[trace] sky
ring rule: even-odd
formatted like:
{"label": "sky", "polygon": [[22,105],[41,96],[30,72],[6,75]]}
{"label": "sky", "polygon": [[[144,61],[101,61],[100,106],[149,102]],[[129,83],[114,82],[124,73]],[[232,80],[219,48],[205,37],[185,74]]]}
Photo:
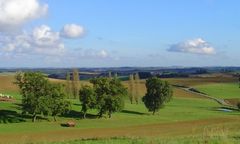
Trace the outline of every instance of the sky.
{"label": "sky", "polygon": [[188,67],[197,66],[240,66],[240,18],[239,0],[233,0],[229,1],[225,0],[183,0],[185,1],[174,0],[69,0],[0,0],[0,67],[108,67],[135,66],[150,66],[162,67],[175,66],[184,66]]}

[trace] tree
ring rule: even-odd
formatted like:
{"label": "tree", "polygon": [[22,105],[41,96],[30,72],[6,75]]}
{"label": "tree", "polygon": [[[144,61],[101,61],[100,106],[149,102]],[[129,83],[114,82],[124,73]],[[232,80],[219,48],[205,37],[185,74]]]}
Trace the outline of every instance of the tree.
{"label": "tree", "polygon": [[23,113],[28,113],[32,115],[32,121],[35,122],[37,115],[42,113],[46,114],[49,113],[48,102],[45,94],[45,90],[48,85],[48,82],[41,73],[37,72],[28,72],[24,73],[17,73],[15,77],[16,81],[14,82],[19,86],[21,95],[22,95],[22,109]]}
{"label": "tree", "polygon": [[60,114],[63,114],[69,111],[70,109],[70,102],[66,100],[66,92],[65,94],[64,89],[62,85],[58,84],[49,84],[49,85],[46,90],[46,93],[48,93],[48,101],[50,101],[49,107],[50,109],[51,114],[54,118],[54,121],[56,121],[56,116]]}
{"label": "tree", "polygon": [[55,116],[60,113],[64,112],[70,104],[66,101],[64,100],[65,94],[62,87],[52,84],[46,79],[45,79],[44,75],[38,72],[27,72],[23,73],[17,73],[15,77],[16,81],[14,82],[19,86],[21,95],[22,95],[22,109],[23,113],[32,115],[32,121],[35,122],[37,117],[37,115],[43,114],[45,116],[51,115],[55,117],[53,118],[56,120]]}
{"label": "tree", "polygon": [[127,91],[121,83],[121,81],[115,77],[111,79],[102,77],[100,78],[96,78],[89,81],[93,84],[93,87],[96,94],[96,99],[97,103],[96,108],[98,109],[99,113],[98,113],[100,118],[101,117],[106,113],[108,114],[109,118],[111,118],[112,113],[119,111],[121,111],[124,107],[124,96],[128,95],[127,94]]}
{"label": "tree", "polygon": [[137,104],[138,104],[139,94],[139,84],[140,80],[139,75],[137,72],[134,76],[135,82],[135,90],[134,99],[136,103]]}
{"label": "tree", "polygon": [[145,105],[150,112],[153,112],[153,116],[154,115],[156,111],[163,107],[166,102],[169,102],[172,96],[172,89],[170,85],[166,81],[162,81],[162,80],[156,77],[152,77],[152,78],[147,79],[146,84],[147,91],[146,95],[142,99]]}
{"label": "tree", "polygon": [[134,92],[135,88],[134,85],[135,87],[134,81],[134,77],[131,73],[131,75],[129,75],[129,86],[128,93],[131,104],[133,103],[134,97]]}
{"label": "tree", "polygon": [[73,97],[76,99],[79,95],[79,74],[78,69],[74,69],[73,72],[72,85],[72,89]]}
{"label": "tree", "polygon": [[66,77],[66,85],[65,89],[66,91],[67,97],[70,98],[72,97],[72,93],[71,82],[71,76],[69,72],[67,72]]}
{"label": "tree", "polygon": [[93,89],[94,88],[92,88],[89,86],[84,86],[80,89],[79,94],[79,99],[82,104],[82,110],[81,110],[83,113],[83,118],[86,118],[86,114],[88,109],[92,109],[95,108],[96,102],[96,94]]}

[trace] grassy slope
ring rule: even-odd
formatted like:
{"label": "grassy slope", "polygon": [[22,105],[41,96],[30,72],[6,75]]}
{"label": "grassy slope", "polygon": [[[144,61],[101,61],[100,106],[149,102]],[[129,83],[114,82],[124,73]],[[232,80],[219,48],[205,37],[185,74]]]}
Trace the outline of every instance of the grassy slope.
{"label": "grassy slope", "polygon": [[220,98],[228,99],[233,98],[240,98],[240,89],[238,83],[214,83],[216,84],[212,84],[202,85],[196,86],[197,89],[203,92],[208,94],[208,95]]}
{"label": "grassy slope", "polygon": [[[174,89],[174,97],[172,101],[166,105],[166,107],[160,110],[160,111],[156,116],[152,116],[146,109],[142,103],[138,105],[130,105],[127,99],[125,107],[123,112],[114,114],[112,119],[91,119],[81,120],[77,115],[77,128],[65,128],[60,126],[61,122],[66,122],[67,120],[73,118],[59,118],[59,122],[49,122],[45,120],[41,120],[41,122],[31,123],[29,118],[26,122],[16,123],[0,124],[0,138],[7,138],[7,136],[18,135],[27,137],[28,134],[41,134],[42,131],[50,138],[55,136],[46,133],[50,132],[54,132],[63,131],[67,134],[72,133],[72,130],[81,130],[79,133],[80,135],[82,130],[85,130],[92,129],[96,130],[96,136],[101,134],[97,133],[99,128],[110,128],[102,132],[108,134],[107,131],[117,131],[115,134],[118,136],[124,135],[119,131],[136,126],[138,126],[133,129],[129,129],[129,133],[135,129],[138,129],[140,132],[145,129],[150,129],[149,133],[136,133],[135,136],[139,136],[141,137],[149,135],[157,135],[159,136],[164,134],[164,136],[170,137],[177,133],[181,135],[182,131],[187,130],[188,134],[198,134],[202,132],[193,130],[207,126],[214,126],[214,120],[219,121],[219,125],[226,125],[230,128],[230,132],[235,133],[236,128],[240,128],[240,124],[230,120],[233,119],[233,120],[237,119],[239,122],[239,113],[235,112],[230,113],[226,113],[219,111],[215,111],[218,109],[219,105],[213,101],[209,101],[208,99],[196,98],[196,96],[185,92],[178,89]],[[0,103],[0,110],[11,110],[20,113],[19,107],[15,104],[20,102],[20,96],[15,92],[16,88],[13,87],[9,81],[12,81],[12,78],[4,78],[5,80],[3,85],[1,80],[0,83],[0,89],[4,84],[8,85],[3,87],[6,91],[6,93],[10,93],[14,95],[18,99],[12,103]],[[215,83],[219,80],[215,79],[210,79],[206,82],[201,82],[200,79],[165,79],[173,83],[184,83],[190,85],[197,85],[205,83]],[[79,101],[73,101],[72,109],[78,113],[80,110]],[[173,129],[169,129],[167,133],[162,127],[169,125],[169,123],[174,125]],[[144,84],[143,80],[140,86],[142,96],[145,92]],[[188,127],[180,122],[185,121],[189,122],[190,126]],[[155,126],[149,126],[153,124],[160,128],[159,131],[155,131]],[[198,124],[198,120],[206,122],[201,125]],[[221,120],[226,118],[229,120],[224,120],[224,123],[221,124]],[[96,114],[96,111],[91,111],[90,114]],[[113,133],[109,132],[109,137],[111,137]],[[228,82],[231,80],[228,79],[223,82]],[[69,136],[68,139],[74,138]],[[144,125],[144,129],[140,127]],[[210,122],[212,118],[213,122]],[[193,126],[191,128],[191,122]],[[124,84],[127,86],[127,83]]]}

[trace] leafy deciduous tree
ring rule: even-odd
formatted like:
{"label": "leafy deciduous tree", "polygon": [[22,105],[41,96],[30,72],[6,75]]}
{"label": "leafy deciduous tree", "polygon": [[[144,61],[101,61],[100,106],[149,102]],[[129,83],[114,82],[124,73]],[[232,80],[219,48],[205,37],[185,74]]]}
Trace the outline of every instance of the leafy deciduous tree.
{"label": "leafy deciduous tree", "polygon": [[84,86],[80,89],[79,93],[79,97],[80,101],[82,104],[82,110],[81,110],[83,113],[83,118],[86,118],[86,114],[88,109],[92,109],[95,108],[96,104],[96,94],[93,89],[94,88],[92,88],[89,86]]}
{"label": "leafy deciduous tree", "polygon": [[46,91],[47,91],[48,95],[47,94],[48,101],[50,101],[49,107],[50,109],[51,114],[54,118],[54,121],[56,121],[56,116],[60,114],[63,114],[69,111],[70,109],[70,102],[66,100],[66,92],[65,94],[64,89],[62,85],[58,84],[49,84],[49,85]]}
{"label": "leafy deciduous tree", "polygon": [[145,105],[149,111],[153,112],[153,116],[157,110],[158,111],[162,106],[163,108],[164,104],[164,103],[169,102],[172,96],[172,89],[170,85],[166,81],[162,81],[162,80],[156,77],[151,77],[153,78],[149,78],[146,82],[147,93],[146,94],[142,99]]}
{"label": "leafy deciduous tree", "polygon": [[49,110],[47,106],[47,99],[45,95],[45,89],[48,85],[48,82],[41,73],[37,72],[28,72],[24,73],[17,73],[15,77],[16,81],[14,82],[19,86],[22,97],[22,109],[23,113],[28,113],[32,115],[32,121],[35,122],[37,115],[42,113],[46,114],[49,113]]}
{"label": "leafy deciduous tree", "polygon": [[52,84],[46,79],[45,79],[44,75],[38,72],[26,72],[24,73],[17,73],[15,77],[16,81],[14,82],[19,86],[21,95],[22,95],[22,109],[23,113],[27,113],[32,115],[32,121],[35,122],[36,120],[37,115],[43,114],[43,115],[47,116],[51,114],[54,118],[56,121],[55,117],[56,115],[65,111],[69,105],[69,103],[68,102],[64,100],[65,94],[62,88],[59,86]]}
{"label": "leafy deciduous tree", "polygon": [[110,118],[113,112],[121,111],[123,109],[124,105],[124,96],[128,95],[127,94],[127,91],[121,83],[121,81],[115,77],[113,79],[105,78],[97,78],[93,79],[90,81],[93,85],[94,90],[96,94],[97,108],[99,112],[99,117],[102,117],[103,115],[103,114],[107,113],[109,117]]}

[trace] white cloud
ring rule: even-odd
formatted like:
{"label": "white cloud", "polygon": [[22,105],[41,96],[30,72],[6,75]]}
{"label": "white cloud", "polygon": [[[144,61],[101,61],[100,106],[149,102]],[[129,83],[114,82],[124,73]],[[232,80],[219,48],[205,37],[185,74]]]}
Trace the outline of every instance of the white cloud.
{"label": "white cloud", "polygon": [[48,10],[48,5],[46,4],[39,4],[41,3],[37,0],[0,0],[0,31],[6,31],[11,30],[20,26],[25,23],[29,21],[40,17],[46,14]]}
{"label": "white cloud", "polygon": [[35,41],[38,45],[52,45],[60,40],[59,33],[60,32],[53,32],[50,27],[45,25],[41,25],[41,26],[34,28],[33,32],[32,34]]}
{"label": "white cloud", "polygon": [[169,50],[167,51],[174,52],[191,53],[196,54],[211,55],[216,54],[215,48],[209,45],[210,44],[201,38],[197,38],[197,39],[188,40],[183,42],[179,42],[181,43],[171,45],[169,49],[167,49]]}
{"label": "white cloud", "polygon": [[51,28],[45,25],[43,25],[33,29],[32,33],[22,32],[21,34],[15,35],[7,35],[1,36],[0,47],[1,45],[0,52],[2,53],[6,53],[14,55],[15,54],[25,54],[46,55],[63,55],[65,52],[65,47],[59,36],[59,32],[55,32],[51,30]]}
{"label": "white cloud", "polygon": [[61,32],[61,36],[65,37],[66,38],[78,38],[84,35],[85,30],[84,29],[82,26],[75,24],[67,24],[62,28]]}

